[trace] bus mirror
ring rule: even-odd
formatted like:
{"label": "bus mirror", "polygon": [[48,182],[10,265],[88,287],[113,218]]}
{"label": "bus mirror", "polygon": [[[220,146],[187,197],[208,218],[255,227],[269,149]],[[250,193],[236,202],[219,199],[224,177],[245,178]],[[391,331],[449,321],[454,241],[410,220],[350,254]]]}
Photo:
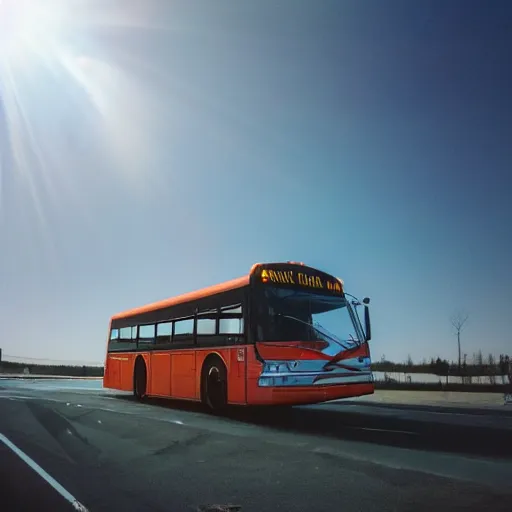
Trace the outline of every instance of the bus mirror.
{"label": "bus mirror", "polygon": [[369,304],[369,300],[370,299],[366,298],[362,301],[365,305],[365,314],[364,318],[365,322],[366,342],[371,340],[371,329],[370,314],[368,304]]}

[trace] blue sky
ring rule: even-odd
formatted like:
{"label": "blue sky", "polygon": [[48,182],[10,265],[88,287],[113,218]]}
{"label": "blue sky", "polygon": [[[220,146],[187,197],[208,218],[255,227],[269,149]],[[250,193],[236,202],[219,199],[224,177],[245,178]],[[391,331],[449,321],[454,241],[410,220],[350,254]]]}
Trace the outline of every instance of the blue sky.
{"label": "blue sky", "polygon": [[[59,17],[9,18],[9,28],[24,26],[25,31],[1,31],[11,44],[0,44],[0,342],[4,354],[88,362],[103,361],[108,318],[115,312],[242,275],[257,261],[298,260],[344,278],[348,292],[371,298],[373,328],[372,355],[400,361],[441,356],[455,361],[458,349],[449,317],[458,310],[470,315],[462,337],[463,353],[512,351],[509,331],[512,242],[511,166],[512,162],[512,71],[510,61],[512,10],[509,2],[303,1],[214,2],[109,0],[70,1],[52,0]],[[27,29],[33,38],[19,38]]]}

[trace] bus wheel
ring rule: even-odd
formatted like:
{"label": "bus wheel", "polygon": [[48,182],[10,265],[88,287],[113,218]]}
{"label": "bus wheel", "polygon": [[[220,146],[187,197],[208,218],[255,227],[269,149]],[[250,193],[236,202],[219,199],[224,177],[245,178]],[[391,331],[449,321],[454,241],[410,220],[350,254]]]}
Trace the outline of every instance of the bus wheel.
{"label": "bus wheel", "polygon": [[225,366],[221,359],[217,357],[212,357],[206,361],[203,367],[202,378],[202,401],[208,406],[211,411],[219,412],[225,409],[227,405],[227,371]]}
{"label": "bus wheel", "polygon": [[140,401],[146,396],[147,376],[146,366],[143,358],[139,357],[136,361],[134,369],[133,386],[133,392],[136,399]]}

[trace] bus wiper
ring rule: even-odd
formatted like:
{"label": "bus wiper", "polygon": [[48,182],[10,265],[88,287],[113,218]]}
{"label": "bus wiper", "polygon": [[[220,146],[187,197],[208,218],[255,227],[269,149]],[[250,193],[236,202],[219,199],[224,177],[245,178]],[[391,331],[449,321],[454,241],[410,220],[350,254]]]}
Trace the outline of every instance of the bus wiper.
{"label": "bus wiper", "polygon": [[[346,346],[338,339],[333,335],[327,332],[326,332],[324,328],[320,329],[314,325],[308,322],[306,322],[298,318],[289,315],[280,314],[276,315],[278,316],[286,318],[293,320],[310,327],[317,332],[333,341],[345,350],[349,350],[355,347]],[[357,347],[357,341],[353,340],[356,344]],[[346,341],[353,341],[351,340],[343,340]]]}

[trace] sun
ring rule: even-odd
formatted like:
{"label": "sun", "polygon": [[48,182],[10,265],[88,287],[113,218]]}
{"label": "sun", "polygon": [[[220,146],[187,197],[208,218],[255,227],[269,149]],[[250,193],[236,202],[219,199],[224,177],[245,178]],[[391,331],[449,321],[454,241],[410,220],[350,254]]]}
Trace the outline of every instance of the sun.
{"label": "sun", "polygon": [[73,21],[69,17],[69,3],[62,0],[49,0],[45,1],[35,0],[0,0],[0,27],[1,39],[0,54],[3,59],[10,59],[11,63],[17,61],[24,65],[27,60],[42,56],[53,50],[63,35],[63,29],[69,21]]}
{"label": "sun", "polygon": [[[153,144],[160,117],[161,107],[153,85],[148,76],[161,73],[160,66],[148,67],[146,56],[133,51],[133,42],[169,27],[167,18],[158,17],[152,9],[160,2],[155,0],[0,0],[0,211],[5,199],[4,176],[13,175],[27,200],[17,202],[22,205],[32,204],[42,218],[43,212],[73,197],[81,197],[80,181],[102,169],[108,178],[139,193],[142,185],[149,183],[147,164],[153,153]],[[127,50],[118,43],[127,41]]]}

